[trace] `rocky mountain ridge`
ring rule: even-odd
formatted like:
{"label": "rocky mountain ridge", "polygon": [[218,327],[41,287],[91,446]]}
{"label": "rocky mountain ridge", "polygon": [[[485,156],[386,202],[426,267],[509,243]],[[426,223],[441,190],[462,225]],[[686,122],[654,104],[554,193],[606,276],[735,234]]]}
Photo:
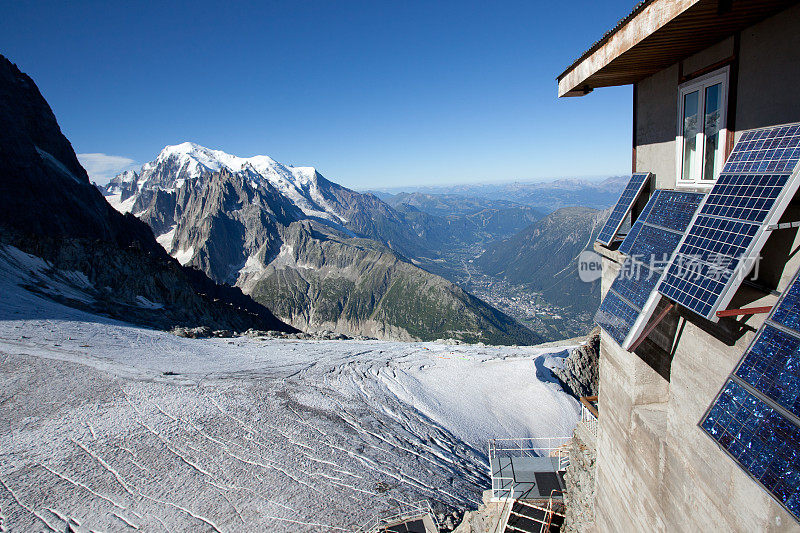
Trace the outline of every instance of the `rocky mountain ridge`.
{"label": "rocky mountain ridge", "polygon": [[32,80],[4,57],[0,57],[0,165],[0,244],[5,245],[4,254],[16,259],[9,264],[24,265],[34,260],[15,251],[35,256],[38,266],[38,284],[57,278],[67,281],[79,296],[68,303],[93,311],[139,323],[165,328],[177,325],[195,326],[203,325],[220,329],[243,330],[253,328],[293,331],[290,327],[276,319],[268,309],[245,296],[237,289],[217,285],[201,273],[184,268],[166,254],[156,241],[149,227],[131,215],[122,215],[112,208],[90,182],[68,141],[61,132],[54,114]]}
{"label": "rocky mountain ridge", "polygon": [[[373,195],[358,193],[327,180],[311,167],[288,167],[265,156],[242,158],[189,143],[166,147],[155,160],[144,165],[140,171],[117,176],[103,190],[111,204],[121,211],[133,213],[153,229],[160,244],[182,264],[199,268],[214,280],[235,285],[296,327],[309,331],[330,330],[344,334],[408,340],[431,340],[445,338],[500,344],[528,344],[540,340],[533,332],[446,280],[414,265],[415,258],[437,255],[433,245],[451,237],[445,221],[420,212],[412,216],[396,210]],[[431,239],[433,231],[441,240]]]}

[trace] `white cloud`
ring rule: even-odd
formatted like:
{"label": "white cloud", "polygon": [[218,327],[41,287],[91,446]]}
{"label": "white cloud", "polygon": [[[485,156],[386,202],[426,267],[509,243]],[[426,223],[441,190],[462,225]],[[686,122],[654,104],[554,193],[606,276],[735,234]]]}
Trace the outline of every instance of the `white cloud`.
{"label": "white cloud", "polygon": [[109,155],[102,153],[84,153],[82,154],[77,154],[78,159],[87,172],[91,180],[99,184],[103,185],[116,175],[127,170],[135,169],[137,166],[134,160],[123,156]]}

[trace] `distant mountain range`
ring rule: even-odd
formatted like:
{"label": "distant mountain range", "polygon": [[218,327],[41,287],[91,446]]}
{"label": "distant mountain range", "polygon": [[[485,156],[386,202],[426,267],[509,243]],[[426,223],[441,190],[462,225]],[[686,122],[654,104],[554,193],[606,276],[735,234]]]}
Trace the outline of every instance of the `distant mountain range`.
{"label": "distant mountain range", "polygon": [[[553,336],[525,313],[567,313],[572,328],[580,328],[595,302],[596,287],[581,285],[572,271],[576,254],[592,240],[603,214],[585,207],[551,210],[555,204],[574,202],[608,207],[618,195],[624,180],[457,187],[440,194],[421,192],[379,195],[353,191],[326,179],[313,168],[286,166],[266,156],[242,158],[190,143],[169,146],[139,170],[122,173],[104,187],[93,187],[34,82],[0,55],[0,117],[6,127],[0,131],[0,242],[42,258],[82,293],[80,297],[50,294],[73,305],[135,322],[161,327],[206,325],[222,329],[326,330],[388,339],[425,340],[449,338],[496,344],[531,344]],[[536,332],[469,292],[474,289],[505,311],[518,304],[528,310],[513,315],[536,327]]]}
{"label": "distant mountain range", "polygon": [[358,193],[325,179],[314,168],[285,166],[266,156],[243,158],[189,143],[166,147],[153,161],[146,164],[139,171],[122,173],[101,189],[110,203],[122,213],[132,213],[151,227],[159,243],[182,264],[199,268],[217,282],[235,285],[294,326],[306,330],[325,330],[383,338],[427,340],[450,337],[468,341],[501,344],[530,344],[541,338],[510,317],[469,294],[456,285],[417,266],[421,260],[439,257],[438,249],[474,232],[475,220],[451,220],[407,206],[396,209],[371,194]]}
{"label": "distant mountain range", "polygon": [[[393,195],[383,193],[381,198],[388,204],[406,214],[407,219],[412,218],[415,211],[446,220],[447,228],[444,233],[451,242],[437,242],[436,245],[449,244],[469,244],[481,242],[488,242],[515,234],[543,216],[545,212],[526,205],[501,199],[493,199],[477,197],[468,197],[451,194],[429,194],[416,192]],[[426,223],[431,224],[427,216]]]}
{"label": "distant mountain range", "polygon": [[473,184],[427,187],[408,187],[370,191],[386,201],[397,195],[416,194],[426,196],[440,197],[453,196],[464,198],[503,201],[533,207],[545,214],[550,213],[560,208],[578,206],[604,210],[614,204],[631,176],[625,175],[596,180],[578,179],[563,179],[539,182],[522,182],[487,184]]}

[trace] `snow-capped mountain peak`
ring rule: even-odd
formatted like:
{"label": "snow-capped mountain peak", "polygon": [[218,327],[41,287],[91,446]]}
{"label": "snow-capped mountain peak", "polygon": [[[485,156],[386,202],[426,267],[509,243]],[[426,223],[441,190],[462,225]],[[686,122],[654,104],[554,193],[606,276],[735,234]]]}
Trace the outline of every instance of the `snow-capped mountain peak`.
{"label": "snow-capped mountain peak", "polygon": [[159,154],[156,159],[143,165],[139,174],[132,179],[130,175],[121,174],[112,180],[112,184],[136,182],[136,191],[152,189],[167,190],[177,190],[188,180],[196,180],[210,174],[224,170],[244,176],[254,187],[268,187],[273,188],[301,210],[305,215],[328,219],[338,222],[344,221],[340,214],[330,205],[320,187],[316,170],[312,167],[296,167],[283,164],[266,155],[259,155],[248,157],[241,157],[218,150],[208,148],[192,142],[184,142],[179,144],[166,146]]}
{"label": "snow-capped mountain peak", "polygon": [[[220,150],[209,149],[193,142],[185,142],[180,144],[167,146],[161,151],[156,160],[146,165],[156,165],[172,160],[178,161],[180,167],[185,169],[191,178],[199,177],[203,172],[213,172],[225,169],[233,173],[237,173],[249,168],[262,175],[277,174],[298,179],[292,179],[288,181],[298,181],[298,185],[302,182],[308,181],[309,173],[313,176],[316,172],[312,167],[293,167],[284,165],[265,155],[258,155],[250,157],[239,157]],[[301,168],[304,172],[293,172]]]}

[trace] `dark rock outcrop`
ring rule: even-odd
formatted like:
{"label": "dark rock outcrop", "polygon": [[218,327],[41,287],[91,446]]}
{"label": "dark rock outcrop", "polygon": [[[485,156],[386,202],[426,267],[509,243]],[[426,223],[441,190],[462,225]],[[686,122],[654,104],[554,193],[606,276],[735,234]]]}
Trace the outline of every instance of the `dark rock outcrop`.
{"label": "dark rock outcrop", "polygon": [[[156,241],[149,227],[132,215],[122,215],[113,209],[98,190],[91,184],[70,143],[62,133],[51,109],[32,80],[4,57],[0,56],[0,152],[0,243],[12,245],[25,252],[46,259],[54,269],[84,273],[93,287],[93,303],[82,306],[92,311],[143,324],[161,327],[205,325],[217,329],[243,330],[251,328],[295,331],[273,316],[269,310],[241,294],[239,290],[218,286],[202,274],[182,268]],[[142,298],[159,304],[149,307],[136,304]]]}
{"label": "dark rock outcrop", "polygon": [[562,367],[552,371],[564,385],[576,398],[598,395],[600,331],[598,327],[589,334],[584,344],[571,350]]}

